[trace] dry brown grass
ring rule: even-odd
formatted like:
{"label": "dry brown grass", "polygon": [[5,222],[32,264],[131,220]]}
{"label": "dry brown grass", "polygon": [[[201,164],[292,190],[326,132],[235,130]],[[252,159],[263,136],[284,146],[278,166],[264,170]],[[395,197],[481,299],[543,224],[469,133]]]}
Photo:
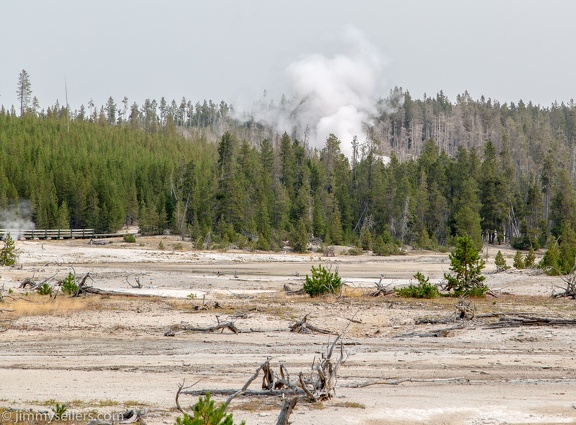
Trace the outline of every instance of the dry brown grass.
{"label": "dry brown grass", "polygon": [[5,316],[12,319],[27,316],[41,316],[45,315],[56,316],[67,316],[79,311],[86,310],[100,310],[104,308],[101,297],[92,297],[74,298],[62,296],[57,297],[51,300],[49,296],[34,294],[31,295],[20,297],[3,304],[6,308],[12,310]]}
{"label": "dry brown grass", "polygon": [[361,409],[365,409],[366,407],[364,404],[356,402],[346,401],[344,402],[337,402],[331,405],[334,407],[351,408]]}
{"label": "dry brown grass", "polygon": [[232,406],[232,410],[238,410],[251,412],[268,411],[280,411],[282,404],[278,402],[276,398],[257,398],[246,401],[235,403]]}

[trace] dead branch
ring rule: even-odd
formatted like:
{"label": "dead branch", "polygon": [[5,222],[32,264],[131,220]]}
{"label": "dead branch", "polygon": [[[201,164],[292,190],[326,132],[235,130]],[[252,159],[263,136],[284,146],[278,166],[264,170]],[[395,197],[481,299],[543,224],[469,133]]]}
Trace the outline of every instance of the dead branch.
{"label": "dead branch", "polygon": [[249,385],[256,379],[259,374],[260,370],[262,370],[267,364],[269,367],[269,359],[267,359],[264,363],[257,368],[255,372],[248,380],[241,389],[230,395],[230,397],[226,400],[225,405],[228,406],[233,399],[237,396],[246,392]]}
{"label": "dead branch", "polygon": [[220,302],[215,301],[211,304],[207,302],[206,301],[206,294],[203,294],[202,299],[202,304],[200,305],[194,305],[193,308],[196,311],[203,311],[211,309],[220,309],[223,307],[218,303]]}
{"label": "dead branch", "polygon": [[19,288],[24,289],[28,286],[32,289],[36,288],[37,287],[37,283],[33,281],[33,278],[28,278],[24,279],[19,286]]}
{"label": "dead branch", "polygon": [[378,281],[380,282],[375,283],[376,289],[377,290],[371,293],[370,292],[370,296],[375,297],[381,296],[385,296],[396,292],[388,287],[392,284],[383,285],[382,281],[384,278],[383,274]]}
{"label": "dead branch", "polygon": [[290,332],[299,333],[307,333],[305,334],[314,333],[327,334],[331,334],[334,332],[324,329],[322,329],[308,323],[307,318],[310,312],[303,317],[303,319],[289,326]]}
{"label": "dead branch", "polygon": [[[86,281],[90,278],[90,272],[87,272],[85,275],[77,285],[77,289],[75,295],[74,293],[73,297],[78,297],[80,294],[85,293],[100,293],[98,292],[93,292],[96,288],[86,285]],[[74,277],[75,275],[75,270],[74,272]]]}
{"label": "dead branch", "polygon": [[476,308],[475,306],[471,304],[471,301],[467,302],[461,297],[456,305],[455,304],[456,310],[456,314],[457,318],[470,320],[474,319]]}
{"label": "dead branch", "polygon": [[183,390],[186,390],[193,387],[198,383],[201,381],[199,380],[198,380],[193,384],[189,386],[185,387],[184,388],[185,381],[184,379],[182,383],[177,386],[179,386],[175,399],[177,409],[183,414],[184,414],[188,413],[184,411],[181,407],[179,401],[179,397]]}
{"label": "dead branch", "polygon": [[565,276],[559,276],[566,285],[562,288],[562,292],[555,293],[553,290],[552,297],[555,298],[569,298],[576,299],[576,273],[575,275],[576,268],[576,264],[569,274]]}
{"label": "dead branch", "polygon": [[117,423],[122,424],[129,424],[133,423],[138,422],[142,423],[144,421],[142,421],[144,417],[147,413],[147,409],[141,410],[129,409],[122,414],[122,420]]}
{"label": "dead branch", "polygon": [[138,289],[142,288],[142,283],[141,285],[140,279],[137,275],[135,278],[136,284],[134,285],[130,283],[129,278],[130,277],[126,277],[125,279],[128,284],[131,288],[138,288]]}
{"label": "dead branch", "polygon": [[302,372],[300,372],[299,375],[299,379],[300,385],[302,389],[305,393],[308,399],[308,400],[316,402],[317,400],[316,396],[312,394],[312,393],[307,387],[305,382],[304,381]]}
{"label": "dead branch", "polygon": [[303,295],[304,293],[304,289],[302,288],[295,290],[292,289],[288,284],[284,284],[283,288],[287,296],[288,295]]}
{"label": "dead branch", "polygon": [[242,332],[235,326],[234,322],[225,322],[215,326],[207,327],[195,327],[185,326],[180,328],[181,330],[197,332],[212,333],[218,331],[222,332],[227,329],[236,334]]}
{"label": "dead branch", "polygon": [[458,331],[464,329],[464,325],[459,325],[454,327],[435,330],[430,332],[424,333],[414,333],[416,332],[405,334],[396,335],[392,338],[398,338],[421,337],[449,337],[454,335],[455,331]]}

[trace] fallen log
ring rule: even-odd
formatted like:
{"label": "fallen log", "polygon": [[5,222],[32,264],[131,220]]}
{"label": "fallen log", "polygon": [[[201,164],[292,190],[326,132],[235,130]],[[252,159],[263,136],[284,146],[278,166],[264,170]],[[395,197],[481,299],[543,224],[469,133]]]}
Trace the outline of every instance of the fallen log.
{"label": "fallen log", "polygon": [[502,316],[504,317],[500,317],[499,321],[488,324],[483,328],[489,329],[509,327],[530,326],[576,326],[576,319],[562,319],[530,316],[524,315],[517,315],[513,316],[507,315]]}
{"label": "fallen log", "polygon": [[247,389],[243,391],[239,391],[238,389],[201,389],[197,390],[184,390],[179,393],[185,395],[198,396],[202,396],[208,393],[212,395],[223,396],[234,396],[234,398],[239,395],[248,396],[272,396],[295,395],[304,395],[304,393],[301,389],[296,391],[291,389],[275,390],[255,390]]}
{"label": "fallen log", "polygon": [[424,333],[417,333],[415,332],[406,334],[396,335],[392,338],[398,338],[421,337],[448,337],[453,336],[455,331],[458,331],[464,329],[463,325],[453,327],[440,329]]}
{"label": "fallen log", "polygon": [[430,379],[412,378],[405,378],[385,380],[374,381],[352,384],[344,385],[348,388],[362,388],[375,385],[399,385],[403,383],[409,382],[414,383],[436,383],[453,382],[457,382],[468,383],[469,379],[462,377],[457,377],[453,378],[434,378]]}
{"label": "fallen log", "polygon": [[226,322],[214,326],[208,327],[197,327],[185,326],[180,328],[181,330],[197,332],[211,333],[219,331],[222,332],[227,329],[236,334],[243,332],[235,326],[234,322]]}

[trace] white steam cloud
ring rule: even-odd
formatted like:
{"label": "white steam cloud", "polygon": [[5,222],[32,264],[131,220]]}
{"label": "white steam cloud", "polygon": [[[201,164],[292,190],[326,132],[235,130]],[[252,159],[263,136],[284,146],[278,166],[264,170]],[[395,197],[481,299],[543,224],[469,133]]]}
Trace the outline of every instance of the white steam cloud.
{"label": "white steam cloud", "polygon": [[283,99],[278,106],[259,104],[257,109],[251,113],[253,119],[271,126],[279,133],[287,132],[292,135],[295,131],[300,139],[307,130],[310,146],[323,147],[330,132],[341,140],[341,150],[350,157],[352,137],[357,136],[360,142],[366,139],[366,125],[377,111],[376,107],[379,93],[384,89],[383,78],[384,61],[376,49],[359,30],[348,26],[343,33],[343,52],[330,56],[315,54],[306,56],[292,63],[287,69],[287,73],[293,95],[290,99]]}
{"label": "white steam cloud", "polygon": [[9,206],[8,208],[0,211],[0,229],[2,229],[2,234],[0,234],[0,238],[5,238],[5,233],[9,233],[14,240],[19,240],[25,230],[32,230],[35,228],[35,224],[30,219],[31,214],[29,201],[22,201],[17,204]]}

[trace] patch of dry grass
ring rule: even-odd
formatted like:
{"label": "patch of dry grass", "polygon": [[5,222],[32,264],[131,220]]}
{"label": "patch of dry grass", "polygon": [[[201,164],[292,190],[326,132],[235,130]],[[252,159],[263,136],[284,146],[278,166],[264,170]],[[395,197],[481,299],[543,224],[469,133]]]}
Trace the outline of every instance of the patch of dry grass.
{"label": "patch of dry grass", "polygon": [[34,294],[23,297],[15,298],[13,301],[4,303],[5,307],[11,310],[6,317],[12,319],[27,316],[40,316],[44,315],[57,316],[67,316],[79,311],[86,310],[100,310],[104,308],[103,304],[100,297],[90,297],[76,298],[59,296],[55,299],[49,299],[51,297]]}
{"label": "patch of dry grass", "polygon": [[365,409],[366,407],[364,404],[356,402],[346,401],[344,402],[336,402],[332,405],[335,407],[350,408],[362,409]]}
{"label": "patch of dry grass", "polygon": [[275,398],[270,399],[266,398],[255,398],[250,400],[233,404],[233,410],[239,410],[251,412],[268,411],[280,411],[281,407],[281,403],[278,403]]}

